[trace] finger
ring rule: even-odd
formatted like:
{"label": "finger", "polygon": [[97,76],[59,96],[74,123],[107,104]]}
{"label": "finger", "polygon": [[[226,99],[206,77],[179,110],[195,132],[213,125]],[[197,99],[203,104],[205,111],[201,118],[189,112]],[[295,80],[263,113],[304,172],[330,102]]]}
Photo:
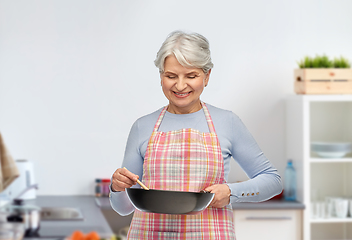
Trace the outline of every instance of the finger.
{"label": "finger", "polygon": [[[115,191],[124,191],[125,188],[129,188],[134,185],[138,183],[137,182],[125,175],[127,171],[127,175],[129,175],[128,171],[124,169],[120,168],[118,169],[117,169],[113,175],[112,182],[112,189]],[[133,173],[132,175],[134,175]]]}
{"label": "finger", "polygon": [[113,177],[121,181],[128,181],[125,179],[129,179],[134,183],[132,184],[136,184],[136,182],[139,177],[139,176],[134,174],[130,172],[126,169],[122,168],[120,168],[116,170]]}
{"label": "finger", "polygon": [[116,191],[114,192],[119,191],[123,191],[126,189],[121,187],[120,187],[115,183],[114,182],[111,186],[112,191]]}
{"label": "finger", "polygon": [[212,192],[214,188],[214,185],[210,186],[204,189],[204,190],[208,192]]}
{"label": "finger", "polygon": [[222,201],[220,200],[215,200],[214,204],[213,202],[211,206],[215,207],[216,208],[221,208],[227,205]]}
{"label": "finger", "polygon": [[116,184],[121,188],[129,188],[133,186],[133,184],[130,184],[125,182],[119,181],[117,179]]}
{"label": "finger", "polygon": [[117,175],[116,179],[121,182],[123,182],[127,184],[134,185],[137,183],[137,182],[126,176],[121,174],[120,174],[118,175]]}
{"label": "finger", "polygon": [[122,174],[136,182],[139,178],[139,176],[135,174],[134,174],[125,168],[122,168],[121,170],[121,174]]}
{"label": "finger", "polygon": [[123,182],[120,181],[115,179],[113,182],[112,187],[113,190],[118,191],[123,191],[126,189],[124,188],[129,188],[133,186],[133,185]]}
{"label": "finger", "polygon": [[217,207],[217,200],[213,200],[210,205],[210,206],[215,207]]}

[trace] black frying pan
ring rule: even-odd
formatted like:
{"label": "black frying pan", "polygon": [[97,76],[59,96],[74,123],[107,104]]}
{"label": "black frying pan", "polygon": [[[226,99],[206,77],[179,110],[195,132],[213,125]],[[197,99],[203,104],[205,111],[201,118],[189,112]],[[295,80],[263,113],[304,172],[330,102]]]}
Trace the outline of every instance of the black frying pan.
{"label": "black frying pan", "polygon": [[204,210],[210,204],[214,197],[214,193],[202,192],[189,192],[177,191],[155,190],[151,189],[147,190],[135,188],[127,188],[126,190],[129,198],[134,207],[139,210],[145,212],[167,214],[191,214],[189,215],[197,214]]}

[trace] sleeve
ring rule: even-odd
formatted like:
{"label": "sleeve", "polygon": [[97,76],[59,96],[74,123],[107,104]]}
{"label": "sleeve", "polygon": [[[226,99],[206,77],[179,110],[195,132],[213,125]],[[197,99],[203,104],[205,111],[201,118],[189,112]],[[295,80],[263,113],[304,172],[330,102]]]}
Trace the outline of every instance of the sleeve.
{"label": "sleeve", "polygon": [[238,183],[229,183],[228,185],[231,191],[230,201],[231,203],[238,202],[259,202],[267,200],[282,192],[282,185],[281,178],[277,171],[263,153],[253,137],[238,116],[233,113],[231,139],[232,142],[231,147],[232,156],[238,163],[250,179],[246,181]]}
{"label": "sleeve", "polygon": [[[123,162],[121,167],[126,167],[130,171],[137,175],[142,179],[143,171],[143,157],[141,156],[140,149],[139,131],[138,124],[138,119],[133,125],[130,131],[127,142]],[[109,195],[110,203],[113,209],[122,216],[130,215],[135,209],[129,200],[126,191],[117,192],[113,192],[110,185],[110,193]],[[138,185],[132,186],[137,188],[141,186]]]}

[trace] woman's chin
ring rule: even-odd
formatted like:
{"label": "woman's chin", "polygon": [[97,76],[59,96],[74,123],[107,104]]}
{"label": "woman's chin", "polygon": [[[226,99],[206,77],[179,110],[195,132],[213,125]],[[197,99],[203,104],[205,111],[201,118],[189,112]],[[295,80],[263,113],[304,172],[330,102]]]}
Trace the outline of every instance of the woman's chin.
{"label": "woman's chin", "polygon": [[169,112],[182,113],[190,113],[195,112],[201,109],[201,106],[198,101],[194,102],[190,101],[186,101],[182,100],[183,101],[177,100],[173,100],[175,101],[170,101],[170,105],[171,109],[169,107]]}

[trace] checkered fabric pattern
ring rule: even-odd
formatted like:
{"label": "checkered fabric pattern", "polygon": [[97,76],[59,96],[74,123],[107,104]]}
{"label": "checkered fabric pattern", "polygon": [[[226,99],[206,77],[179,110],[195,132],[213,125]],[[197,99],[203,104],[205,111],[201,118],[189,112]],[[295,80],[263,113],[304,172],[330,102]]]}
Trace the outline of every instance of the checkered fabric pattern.
{"label": "checkered fabric pattern", "polygon": [[[210,133],[202,133],[197,130],[191,129],[183,129],[175,131],[165,132],[159,132],[158,130],[166,111],[167,107],[163,109],[156,123],[148,144],[143,167],[143,180],[148,187],[152,189],[179,191],[198,192],[211,185],[225,183],[224,176],[224,172],[223,159],[218,139],[208,109],[202,101],[202,105],[209,128]],[[136,208],[127,239],[235,239],[233,217],[233,213],[230,205],[223,208],[219,208],[209,207],[199,214],[195,215],[178,215],[147,213],[139,211]]]}

